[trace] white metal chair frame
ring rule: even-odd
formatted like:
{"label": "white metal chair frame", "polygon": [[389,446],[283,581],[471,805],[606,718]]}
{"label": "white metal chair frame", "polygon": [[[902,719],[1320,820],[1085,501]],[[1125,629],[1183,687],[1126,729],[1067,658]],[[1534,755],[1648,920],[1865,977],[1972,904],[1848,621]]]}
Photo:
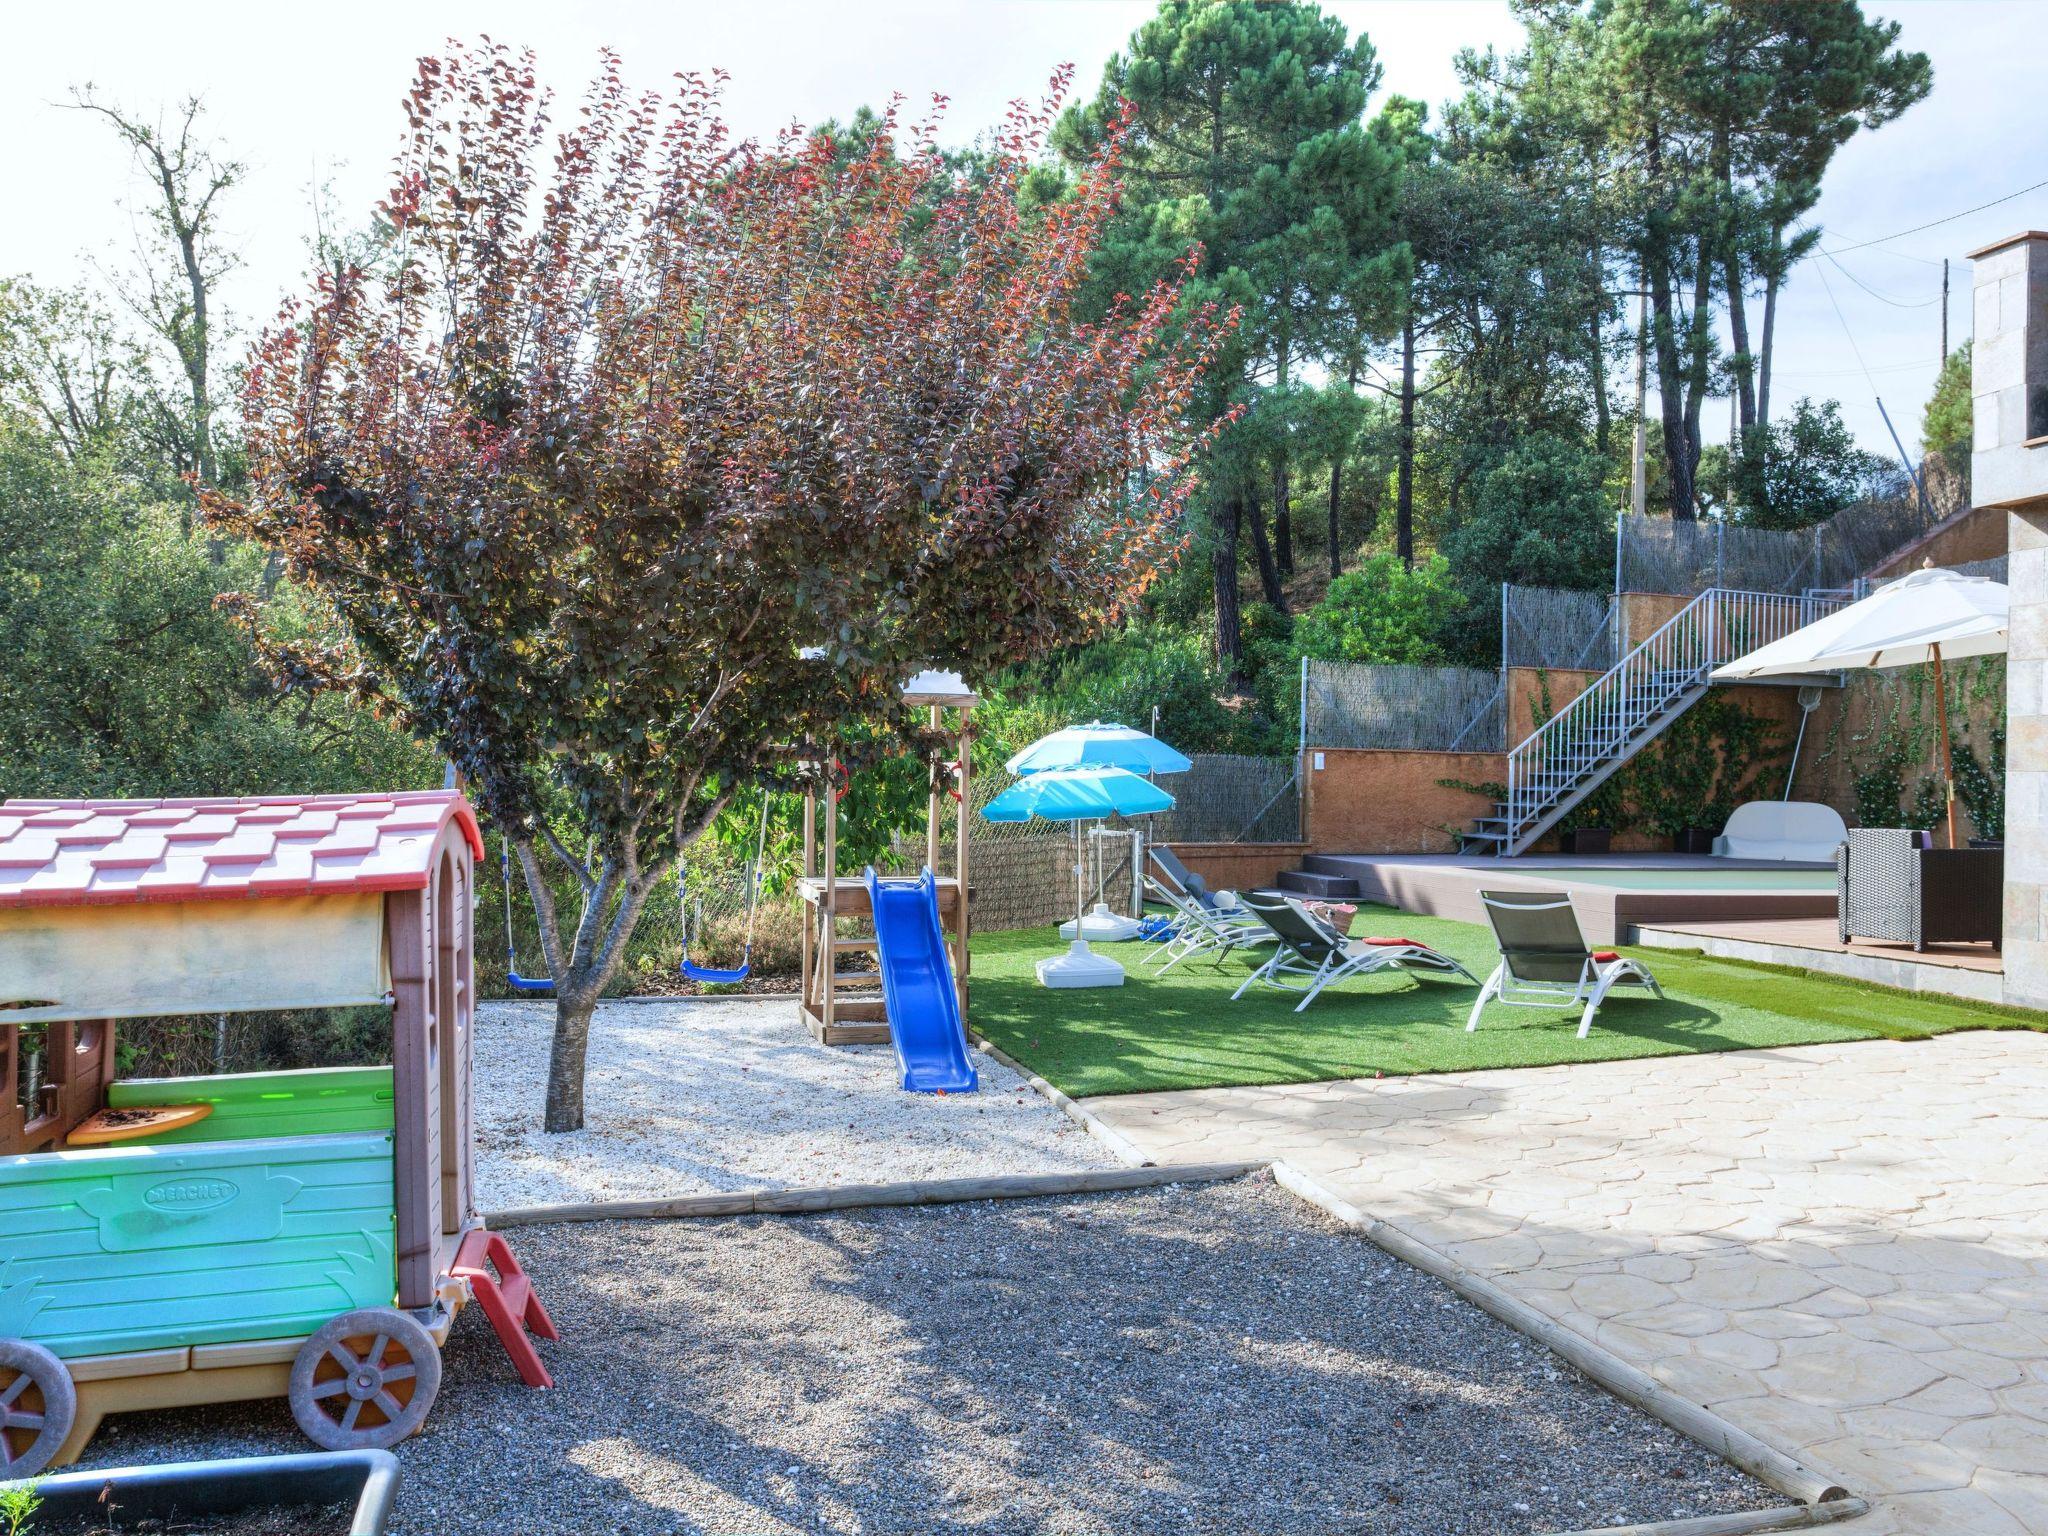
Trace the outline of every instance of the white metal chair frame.
{"label": "white metal chair frame", "polygon": [[[1420,943],[1378,943],[1350,938],[1291,897],[1263,897],[1248,893],[1240,897],[1241,905],[1260,920],[1277,949],[1231,996],[1235,1001],[1256,981],[1284,990],[1306,992],[1293,1011],[1302,1012],[1325,988],[1344,978],[1390,968],[1454,972],[1477,985],[1477,978],[1451,957]],[[1283,931],[1290,913],[1306,932],[1293,934]],[[1299,984],[1280,979],[1289,975],[1308,978]]]}
{"label": "white metal chair frame", "polygon": [[[1659,1000],[1665,996],[1655,978],[1641,963],[1623,956],[1602,963],[1581,940],[1580,966],[1575,982],[1516,976],[1512,956],[1518,951],[1525,954],[1543,953],[1560,960],[1575,958],[1563,950],[1537,951],[1503,941],[1496,923],[1496,939],[1502,943],[1502,959],[1485,984],[1468,1018],[1467,1032],[1476,1031],[1484,1008],[1490,1000],[1507,1005],[1556,1010],[1563,1005],[1583,1008],[1576,1038],[1587,1039],[1594,1018],[1612,987],[1641,985]],[[1572,909],[1569,896],[1548,903],[1498,902],[1482,891],[1480,899],[1487,908],[1490,922],[1496,910],[1531,912]]]}
{"label": "white metal chair frame", "polygon": [[1142,877],[1147,892],[1176,912],[1170,936],[1158,942],[1151,961],[1157,968],[1155,974],[1161,977],[1182,961],[1199,954],[1214,954],[1219,968],[1223,959],[1236,950],[1268,941],[1272,935],[1266,925],[1254,918],[1235,917],[1230,909],[1208,909],[1192,899],[1173,892],[1148,874]]}

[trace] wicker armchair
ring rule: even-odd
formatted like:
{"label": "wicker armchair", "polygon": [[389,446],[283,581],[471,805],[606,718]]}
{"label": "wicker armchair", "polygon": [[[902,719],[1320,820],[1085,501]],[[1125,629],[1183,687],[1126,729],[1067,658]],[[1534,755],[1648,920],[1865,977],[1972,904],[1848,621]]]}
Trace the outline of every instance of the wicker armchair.
{"label": "wicker armchair", "polygon": [[2002,941],[2003,849],[1935,849],[1927,847],[1922,833],[1903,829],[1851,828],[1836,854],[1839,938],[1845,943],[1853,937],[1911,944],[1918,952],[1931,943],[1986,942],[1999,949]]}

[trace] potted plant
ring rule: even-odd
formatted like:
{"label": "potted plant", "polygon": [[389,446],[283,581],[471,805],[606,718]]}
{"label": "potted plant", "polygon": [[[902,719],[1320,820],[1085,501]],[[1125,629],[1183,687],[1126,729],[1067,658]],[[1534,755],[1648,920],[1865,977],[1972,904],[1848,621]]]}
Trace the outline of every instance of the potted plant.
{"label": "potted plant", "polygon": [[1606,854],[1611,850],[1612,830],[1605,827],[1583,826],[1564,831],[1561,838],[1562,851],[1569,855],[1583,855]]}
{"label": "potted plant", "polygon": [[98,1536],[130,1530],[182,1528],[182,1524],[245,1511],[336,1509],[332,1515],[297,1514],[289,1527],[297,1536],[382,1536],[393,1507],[398,1463],[388,1451],[368,1449],[100,1469],[52,1474],[28,1482],[0,1483],[0,1522],[23,1509],[19,1529],[27,1536]]}
{"label": "potted plant", "polygon": [[1712,829],[1698,826],[1686,826],[1673,834],[1674,851],[1684,854],[1711,854],[1716,833]]}

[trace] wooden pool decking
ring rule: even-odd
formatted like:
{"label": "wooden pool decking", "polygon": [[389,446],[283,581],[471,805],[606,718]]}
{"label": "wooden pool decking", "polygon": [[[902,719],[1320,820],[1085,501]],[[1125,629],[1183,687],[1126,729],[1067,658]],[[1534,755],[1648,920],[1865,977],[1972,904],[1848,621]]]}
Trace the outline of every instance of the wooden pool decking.
{"label": "wooden pool decking", "polygon": [[1934,992],[1977,1001],[2001,1003],[2005,1000],[2003,954],[1986,944],[1937,944],[1917,953],[1908,945],[1853,939],[1844,944],[1839,938],[1834,916],[1825,917],[1683,921],[1639,927],[1634,940],[1646,946],[1691,949],[1726,958],[1792,966],[1908,990]]}
{"label": "wooden pool decking", "polygon": [[[1467,855],[1314,855],[1306,863],[1315,872],[1355,879],[1362,899],[1434,916],[1484,923],[1480,890],[1561,890],[1569,895],[1588,942],[1692,949],[1727,958],[1791,966],[1887,986],[1995,1003],[2005,1001],[2003,956],[1986,944],[1941,944],[1916,954],[1908,945],[1837,939],[1835,890],[1787,888],[1781,881],[1787,871],[1830,872],[1828,866],[1675,854],[1533,855],[1510,859]],[[1744,888],[1741,878],[1745,872],[1778,877]],[[1631,876],[1653,875],[1658,883],[1623,884]]]}
{"label": "wooden pool decking", "polygon": [[[1313,855],[1304,862],[1313,872],[1353,879],[1362,898],[1418,913],[1484,923],[1481,890],[1562,890],[1570,896],[1587,941],[1603,945],[1625,942],[1636,927],[1684,922],[1753,919],[1835,919],[1834,891],[1785,889],[1762,880],[1748,889],[1739,884],[1742,873],[1779,876],[1790,869],[1818,873],[1832,866],[1677,854],[1531,855],[1506,860],[1483,855]],[[1673,882],[1645,888],[1602,881],[1602,875],[1620,876],[1651,873]]]}

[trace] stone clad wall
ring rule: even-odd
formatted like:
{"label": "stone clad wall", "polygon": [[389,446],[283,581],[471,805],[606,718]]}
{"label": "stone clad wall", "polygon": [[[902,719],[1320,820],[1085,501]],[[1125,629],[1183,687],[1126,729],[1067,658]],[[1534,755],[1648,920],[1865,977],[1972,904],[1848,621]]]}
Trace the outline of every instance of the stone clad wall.
{"label": "stone clad wall", "polygon": [[2048,235],[2030,233],[1972,252],[1974,308],[1972,486],[1978,504],[2007,510],[2011,615],[2008,666],[2004,953],[2008,1001],[2024,1006],[2048,1007],[2048,817],[2048,698],[2044,698],[2044,678],[2048,678],[2048,447],[2041,446],[2043,405],[2048,405]]}

